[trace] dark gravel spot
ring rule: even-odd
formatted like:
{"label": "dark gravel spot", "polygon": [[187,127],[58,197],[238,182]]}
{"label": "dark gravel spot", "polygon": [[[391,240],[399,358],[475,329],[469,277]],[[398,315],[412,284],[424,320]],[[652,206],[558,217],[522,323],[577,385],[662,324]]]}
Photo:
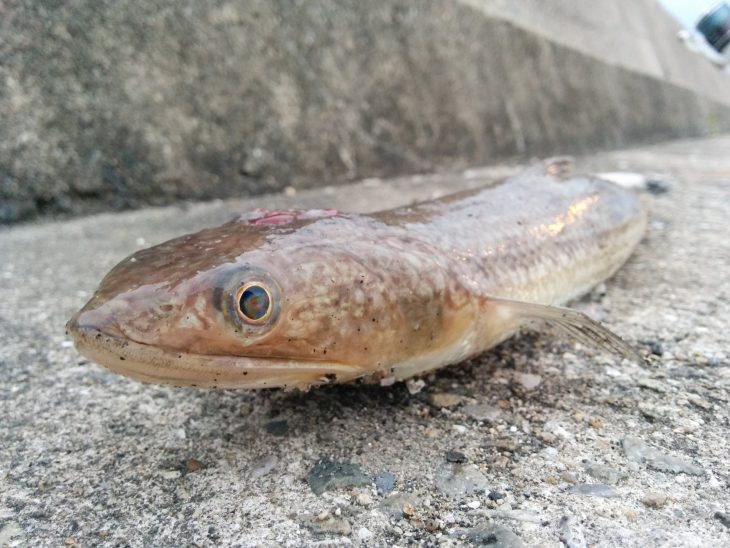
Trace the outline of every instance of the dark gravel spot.
{"label": "dark gravel spot", "polygon": [[714,514],[715,519],[719,520],[723,525],[729,529],[730,529],[730,516],[728,513],[720,512],[719,511]]}
{"label": "dark gravel spot", "polygon": [[450,450],[446,452],[446,461],[454,463],[464,463],[468,460],[465,454],[459,451]]}
{"label": "dark gravel spot", "polygon": [[267,432],[275,436],[279,437],[283,437],[287,435],[289,431],[289,428],[287,420],[276,420],[270,422],[266,424],[265,428]]}

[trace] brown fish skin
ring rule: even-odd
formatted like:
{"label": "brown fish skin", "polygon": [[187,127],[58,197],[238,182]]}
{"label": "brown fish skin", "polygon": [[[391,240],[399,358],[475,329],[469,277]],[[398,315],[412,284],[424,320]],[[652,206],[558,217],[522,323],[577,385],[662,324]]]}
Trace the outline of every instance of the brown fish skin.
{"label": "brown fish skin", "polygon": [[[605,181],[586,177],[561,178],[529,172],[480,190],[456,194],[439,200],[368,215],[343,214],[330,211],[251,213],[231,222],[139,251],[116,266],[102,281],[95,295],[67,326],[80,352],[114,371],[145,381],[187,386],[238,388],[299,387],[371,377],[393,376],[400,379],[464,360],[502,341],[530,318],[557,319],[600,344],[610,338],[621,352],[619,340],[589,319],[565,313],[559,319],[554,308],[539,306],[561,304],[582,294],[614,273],[628,257],[644,232],[646,216],[635,194]],[[269,289],[273,309],[266,323],[252,325],[236,314],[236,290],[252,280]],[[600,336],[585,335],[588,323]],[[523,306],[510,300],[536,304]]]}

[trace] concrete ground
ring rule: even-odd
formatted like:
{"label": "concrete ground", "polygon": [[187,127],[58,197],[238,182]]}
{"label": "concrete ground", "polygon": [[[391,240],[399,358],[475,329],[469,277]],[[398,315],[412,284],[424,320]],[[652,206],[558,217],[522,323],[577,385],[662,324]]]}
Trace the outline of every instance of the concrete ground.
{"label": "concrete ground", "polygon": [[644,367],[579,347],[550,333],[529,332],[468,363],[446,369],[411,385],[330,387],[305,393],[208,391],[142,385],[110,373],[78,356],[64,332],[64,322],[85,302],[104,273],[129,252],[179,234],[228,220],[236,212],[256,207],[313,206],[368,211],[441,194],[514,171],[509,165],[459,175],[363,182],[350,186],[233,201],[149,210],[19,226],[0,233],[0,546],[192,546],[413,545],[588,546],[730,546],[730,459],[728,453],[730,382],[730,136],[599,154],[579,160],[579,167],[600,171],[633,170],[656,175],[659,184],[643,196],[651,215],[650,230],[629,263],[611,280],[575,305],[608,324],[649,356]]}

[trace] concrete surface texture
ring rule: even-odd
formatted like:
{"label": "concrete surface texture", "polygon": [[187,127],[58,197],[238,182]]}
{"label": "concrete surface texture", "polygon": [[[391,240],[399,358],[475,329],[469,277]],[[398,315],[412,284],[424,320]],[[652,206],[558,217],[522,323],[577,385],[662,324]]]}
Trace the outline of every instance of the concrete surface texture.
{"label": "concrete surface texture", "polygon": [[299,189],[360,178],[459,168],[516,156],[582,151],[730,129],[729,76],[717,72],[707,61],[686,51],[674,38],[678,26],[651,0],[601,0],[588,4],[545,2],[375,0],[371,2],[200,2],[161,0],[150,2],[76,0],[62,3],[12,2],[4,7],[0,25],[0,222],[10,223],[40,214],[87,212],[219,197],[238,197],[292,187]]}
{"label": "concrete surface texture", "polygon": [[255,207],[329,207],[367,211],[439,195],[516,171],[514,165],[429,177],[363,181],[352,186],[264,196],[256,199],[162,208],[7,228],[0,236],[0,546],[275,546],[334,545],[395,546],[730,546],[730,462],[728,458],[730,375],[727,326],[730,322],[730,238],[730,136],[607,153],[580,158],[578,168],[597,171],[634,170],[653,176],[652,192],[643,194],[651,219],[648,234],[624,269],[576,306],[620,332],[648,358],[643,366],[592,351],[548,332],[530,331],[475,359],[414,382],[389,386],[335,386],[306,393],[209,391],[145,386],[112,374],[78,356],[62,329],[65,321],[84,303],[103,274],[128,253],[187,231],[224,222],[237,212]]}

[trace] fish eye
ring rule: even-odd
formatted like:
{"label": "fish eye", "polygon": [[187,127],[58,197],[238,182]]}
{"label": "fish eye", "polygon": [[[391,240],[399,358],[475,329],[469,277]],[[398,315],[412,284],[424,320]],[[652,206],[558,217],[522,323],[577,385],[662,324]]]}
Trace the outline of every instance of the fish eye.
{"label": "fish eye", "polygon": [[260,324],[265,322],[270,318],[273,308],[273,301],[270,290],[263,284],[259,282],[249,282],[238,289],[236,295],[236,306],[239,317],[248,324]]}

